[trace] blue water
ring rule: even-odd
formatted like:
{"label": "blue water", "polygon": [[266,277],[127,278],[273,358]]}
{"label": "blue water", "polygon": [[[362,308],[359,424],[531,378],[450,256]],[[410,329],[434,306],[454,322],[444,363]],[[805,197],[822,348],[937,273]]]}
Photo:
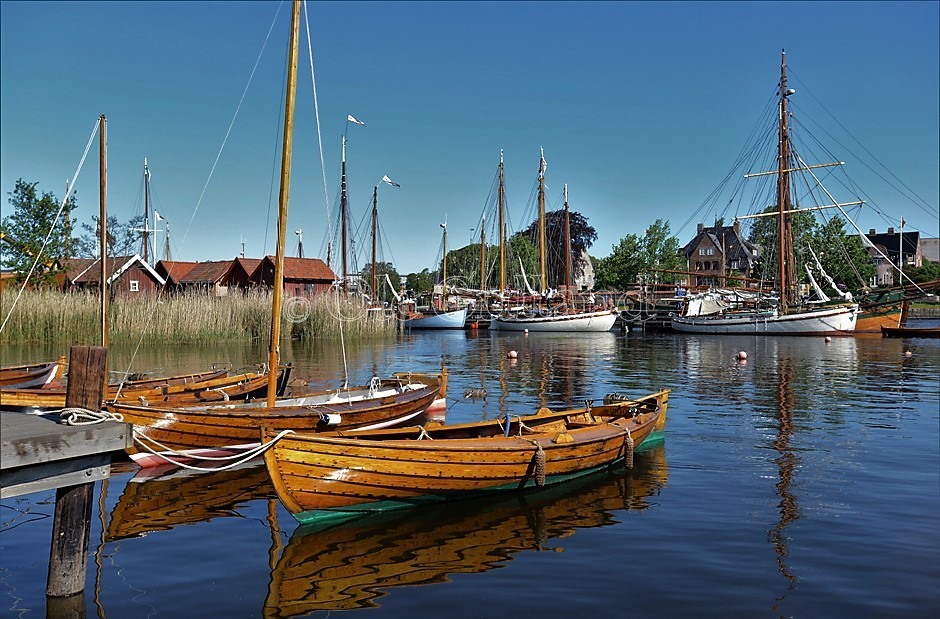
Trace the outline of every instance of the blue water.
{"label": "blue water", "polygon": [[[940,610],[940,340],[868,337],[823,339],[662,334],[518,335],[483,332],[413,333],[392,344],[351,344],[345,353],[351,382],[362,382],[374,372],[449,370],[449,423],[583,403],[613,391],[637,396],[662,387],[671,388],[665,444],[636,459],[634,472],[580,481],[551,491],[421,509],[326,530],[301,530],[275,497],[262,466],[198,477],[182,475],[142,479],[131,466],[117,467],[106,485],[98,484],[92,530],[84,605],[90,617],[272,617],[346,615],[376,617],[935,617]],[[43,616],[54,496],[50,491],[2,501],[0,539],[0,617]],[[264,359],[264,351],[245,346],[190,350],[143,350],[135,358],[135,369],[197,369],[220,359],[239,365]],[[312,383],[341,378],[344,355],[335,345],[290,346],[284,353]],[[112,368],[128,363],[132,351],[112,350]],[[470,388],[487,390],[485,400],[462,398]]]}

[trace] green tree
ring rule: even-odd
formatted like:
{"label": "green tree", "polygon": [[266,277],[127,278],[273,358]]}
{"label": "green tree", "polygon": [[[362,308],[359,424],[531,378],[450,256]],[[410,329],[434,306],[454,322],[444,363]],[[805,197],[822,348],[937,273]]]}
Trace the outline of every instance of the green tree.
{"label": "green tree", "polygon": [[[550,287],[557,287],[565,283],[565,263],[566,257],[565,236],[565,213],[563,209],[546,213],[547,265],[548,283]],[[597,239],[597,232],[579,212],[569,210],[569,223],[571,243],[572,269],[571,276],[573,280],[583,273],[585,265],[582,257]],[[539,240],[539,223],[537,218],[529,227],[513,236],[525,236],[534,247],[538,248]],[[527,273],[532,274],[527,267]]]}
{"label": "green tree", "polygon": [[[756,218],[751,228],[748,241],[758,246],[761,250],[760,273],[755,273],[755,277],[776,281],[778,268],[778,251],[777,216],[769,216]],[[791,222],[791,228],[793,240],[794,256],[809,255],[805,248],[812,242],[816,224],[815,216],[811,213],[805,212],[792,213]],[[776,212],[777,206],[769,206],[762,212],[771,213]],[[797,271],[796,276],[800,282],[806,279],[805,275]]]}
{"label": "green tree", "polygon": [[[865,285],[876,273],[875,264],[863,245],[859,236],[855,234],[847,235],[845,231],[845,220],[834,217],[823,225],[817,226],[812,235],[812,247],[827,273],[838,284],[844,284],[848,289],[857,290]],[[801,256],[811,267],[815,266],[811,255]],[[825,286],[824,282],[819,281],[821,286]]]}
{"label": "green tree", "polygon": [[[0,233],[5,241],[0,244],[0,265],[17,271],[17,281],[23,281],[39,255],[39,260],[33,274],[34,281],[50,284],[54,282],[55,275],[62,271],[61,260],[69,256],[71,244],[71,231],[74,221],[70,219],[71,212],[75,207],[75,198],[70,199],[58,221],[56,217],[61,204],[52,192],[38,193],[37,182],[29,183],[20,178],[16,181],[14,190],[8,194],[13,213],[0,221]],[[48,242],[42,247],[48,235]]]}
{"label": "green tree", "polygon": [[674,282],[678,278],[675,274],[657,272],[664,270],[684,270],[684,259],[680,254],[680,246],[678,238],[670,234],[670,223],[658,218],[646,231],[640,245],[641,258],[645,275],[649,281],[660,282]]}
{"label": "green tree", "polygon": [[[108,255],[113,257],[133,255],[138,252],[140,240],[140,233],[134,228],[142,228],[144,224],[143,215],[136,216],[124,223],[119,222],[115,216],[107,215],[107,233]],[[100,229],[98,225],[99,216],[92,216],[92,223],[82,223],[81,227],[85,231],[76,242],[77,255],[86,258],[97,258],[99,254]]]}
{"label": "green tree", "polygon": [[407,275],[406,280],[406,288],[416,294],[429,293],[433,291],[434,278],[434,274],[427,269],[423,269],[420,273],[412,273]]}
{"label": "green tree", "polygon": [[611,255],[607,257],[599,259],[595,269],[595,288],[603,290],[625,290],[638,281],[643,265],[641,257],[641,240],[636,234],[629,234],[613,247]]}

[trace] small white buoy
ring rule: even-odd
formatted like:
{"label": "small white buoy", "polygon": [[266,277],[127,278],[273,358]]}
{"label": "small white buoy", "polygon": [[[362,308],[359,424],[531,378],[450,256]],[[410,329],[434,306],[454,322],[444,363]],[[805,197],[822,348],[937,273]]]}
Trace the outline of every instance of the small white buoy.
{"label": "small white buoy", "polygon": [[905,356],[906,357],[911,357],[912,355],[912,353],[909,349],[907,352],[906,350],[904,354]]}
{"label": "small white buoy", "polygon": [[826,336],[825,341],[826,343],[830,343],[832,340],[833,339],[829,336]]}
{"label": "small white buoy", "polygon": [[512,359],[516,359],[517,357],[517,352],[514,350],[512,350],[507,353],[507,358]]}
{"label": "small white buoy", "polygon": [[525,334],[528,334],[529,332],[528,328],[527,330],[526,328],[524,331]]}
{"label": "small white buoy", "polygon": [[737,359],[742,361],[747,359],[747,353],[744,351],[740,351],[737,355]]}

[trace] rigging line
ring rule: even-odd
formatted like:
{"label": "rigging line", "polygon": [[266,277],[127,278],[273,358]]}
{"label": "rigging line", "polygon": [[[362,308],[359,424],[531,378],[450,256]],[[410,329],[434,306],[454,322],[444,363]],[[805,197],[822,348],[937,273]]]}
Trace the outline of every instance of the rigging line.
{"label": "rigging line", "polygon": [[308,55],[310,64],[312,88],[313,92],[317,134],[323,183],[325,201],[327,216],[327,229],[331,227],[332,213],[330,207],[330,201],[328,192],[327,181],[323,151],[318,101],[315,77],[312,50],[312,45],[309,27],[307,5],[306,0],[304,0],[304,16],[307,35],[308,47]]}
{"label": "rigging line", "polygon": [[101,118],[95,120],[95,124],[77,168],[72,177],[72,181],[68,186],[66,194],[40,249],[37,253],[24,281],[12,303],[9,310],[0,327],[0,334],[4,330],[34,271],[45,249],[48,245],[61,215],[72,194],[86,158],[100,126]]}
{"label": "rigging line", "polygon": [[[196,214],[203,199],[233,127],[251,84],[272,32],[283,3],[281,2],[278,7],[258,56],[253,67],[234,114],[212,166],[209,174],[183,235],[177,248],[179,254],[179,248],[184,246],[190,229],[195,219]],[[124,382],[129,374],[147,332],[142,330],[128,364],[117,393],[120,394]],[[155,301],[152,305],[147,325],[152,325],[158,305]],[[161,289],[157,296],[157,301],[163,294],[165,290]]]}
{"label": "rigging line", "polygon": [[[851,138],[886,171],[925,206],[930,210],[930,204],[911,189],[889,169],[850,132],[813,94],[811,90],[794,74],[801,87],[805,87],[808,93],[817,103],[835,122]],[[862,163],[874,173],[887,182],[879,173],[863,162]],[[822,130],[839,143],[838,139],[827,132],[823,127]],[[787,68],[792,75],[792,69]],[[840,142],[840,146],[844,147]]]}
{"label": "rigging line", "polygon": [[181,241],[181,245],[185,244],[186,239],[193,223],[197,212],[208,188],[224,149],[256,72],[261,59],[268,43],[282,5],[283,4],[279,2],[277,11],[267,33],[267,35],[254,65],[233,116],[211,168],[207,179],[195,206],[188,224]]}
{"label": "rigging line", "polygon": [[[274,152],[272,156],[272,169],[269,186],[269,198],[265,221],[265,231],[262,249],[262,256],[267,256],[267,242],[270,229],[270,224],[272,220],[271,213],[276,188],[279,188],[279,161],[277,156],[281,142],[281,132],[277,130],[281,125],[283,106],[277,105],[278,112],[274,134],[275,135]],[[288,69],[290,62],[290,49],[286,49],[284,59],[284,68],[282,74],[281,100],[283,100],[285,95]]]}

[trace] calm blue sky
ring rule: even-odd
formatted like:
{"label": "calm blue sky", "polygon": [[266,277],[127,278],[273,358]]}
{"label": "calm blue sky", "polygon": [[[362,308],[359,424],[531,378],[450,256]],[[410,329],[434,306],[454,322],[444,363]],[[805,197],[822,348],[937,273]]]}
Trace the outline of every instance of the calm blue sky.
{"label": "calm blue sky", "polygon": [[[694,233],[696,220],[682,227],[727,173],[778,81],[780,50],[785,47],[801,109],[811,110],[818,100],[873,156],[925,202],[914,205],[836,144],[832,151],[880,207],[930,236],[938,236],[938,110],[940,6],[937,2],[655,2],[312,2],[308,5],[330,205],[337,205],[341,139],[349,113],[367,124],[348,127],[349,197],[354,221],[370,207],[372,189],[386,173],[402,188],[379,187],[379,210],[386,241],[384,254],[403,274],[433,267],[440,241],[438,224],[447,218],[451,249],[467,244],[486,204],[502,149],[505,153],[507,193],[513,230],[521,229],[538,168],[539,147],[546,149],[549,208],[560,208],[563,183],[569,184],[571,208],[585,215],[600,235],[590,253],[602,258],[626,234],[640,234],[658,216],[667,219],[684,244]],[[149,160],[156,208],[170,221],[176,259],[224,259],[237,255],[243,237],[249,257],[273,253],[280,130],[289,5],[274,2],[24,2],[1,1],[0,178],[5,199],[20,176],[61,197],[99,114],[108,115],[109,211],[123,221],[142,211],[142,163]],[[302,41],[287,255],[296,251],[295,229],[303,228],[306,255],[321,254],[326,230],[326,211],[305,37]],[[97,142],[77,182],[79,219],[86,222],[98,209]],[[279,6],[274,29],[204,196],[203,189]],[[890,224],[880,215],[861,211],[859,225],[883,230]],[[856,143],[842,140],[856,154],[866,154]]]}

